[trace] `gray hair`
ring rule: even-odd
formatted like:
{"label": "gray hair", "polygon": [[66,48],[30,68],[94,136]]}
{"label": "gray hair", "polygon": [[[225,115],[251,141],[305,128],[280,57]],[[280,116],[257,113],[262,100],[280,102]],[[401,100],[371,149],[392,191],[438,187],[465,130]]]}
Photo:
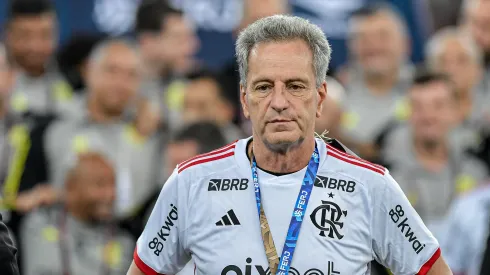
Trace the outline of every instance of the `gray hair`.
{"label": "gray hair", "polygon": [[261,43],[289,41],[295,39],[300,39],[306,42],[311,50],[313,57],[313,67],[316,78],[316,84],[318,88],[325,80],[331,57],[331,48],[327,39],[323,31],[317,26],[304,19],[298,17],[283,15],[275,15],[269,17],[263,18],[253,23],[243,30],[239,35],[236,44],[236,55],[239,68],[240,78],[240,83],[245,87],[248,71],[248,60],[250,53],[256,45]]}
{"label": "gray hair", "polygon": [[428,61],[428,65],[433,68],[437,61],[437,57],[442,50],[442,48],[447,41],[451,39],[455,39],[464,47],[467,52],[473,59],[477,64],[481,64],[482,60],[482,54],[477,45],[468,37],[460,30],[454,27],[448,27],[439,31],[434,35],[431,38],[426,45],[425,51]]}

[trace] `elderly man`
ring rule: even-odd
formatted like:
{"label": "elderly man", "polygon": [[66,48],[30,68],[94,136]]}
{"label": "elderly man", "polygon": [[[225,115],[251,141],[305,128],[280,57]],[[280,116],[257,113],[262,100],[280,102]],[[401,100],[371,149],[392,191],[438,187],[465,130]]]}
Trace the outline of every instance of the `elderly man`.
{"label": "elderly man", "polygon": [[331,50],[323,31],[302,18],[278,15],[261,19],[247,27],[238,37],[236,49],[241,79],[241,100],[245,116],[252,121],[253,137],[235,142],[218,150],[189,159],[179,164],[163,187],[158,200],[134,252],[134,263],[127,274],[175,274],[193,257],[197,274],[329,274],[367,274],[370,269],[370,262],[374,259],[388,267],[396,274],[414,274],[445,275],[451,273],[440,254],[439,246],[386,169],[342,152],[343,147],[336,148],[314,137],[315,119],[321,115],[323,102],[327,95],[325,78],[330,58]]}

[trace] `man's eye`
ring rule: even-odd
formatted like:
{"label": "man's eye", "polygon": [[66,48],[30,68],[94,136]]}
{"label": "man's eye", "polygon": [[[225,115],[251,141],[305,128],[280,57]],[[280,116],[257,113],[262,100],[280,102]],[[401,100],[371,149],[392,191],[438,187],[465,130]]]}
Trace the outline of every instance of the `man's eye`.
{"label": "man's eye", "polygon": [[289,90],[298,91],[303,90],[304,88],[304,87],[300,85],[296,85],[294,84],[289,86]]}
{"label": "man's eye", "polygon": [[268,90],[269,90],[270,86],[266,85],[260,85],[262,86],[257,86],[256,89],[258,91],[264,92]]}

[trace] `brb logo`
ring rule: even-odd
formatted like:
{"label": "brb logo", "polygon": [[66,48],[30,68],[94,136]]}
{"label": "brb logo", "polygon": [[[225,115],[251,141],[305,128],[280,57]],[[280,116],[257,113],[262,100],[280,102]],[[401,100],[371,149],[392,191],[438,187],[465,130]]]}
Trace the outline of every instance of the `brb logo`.
{"label": "brb logo", "polygon": [[355,188],[356,184],[354,181],[350,181],[339,179],[329,177],[317,176],[315,180],[314,185],[316,187],[325,188],[342,191],[349,193],[355,192]]}
{"label": "brb logo", "polygon": [[[340,240],[345,236],[340,233],[340,231],[343,227],[344,224],[341,219],[347,216],[347,211],[343,211],[338,205],[333,202],[329,201],[322,201],[322,204],[315,209],[313,211],[310,216],[312,222],[314,226],[321,230],[319,235],[323,237],[327,237],[334,239],[336,238]],[[325,232],[327,232],[327,236]]]}
{"label": "brb logo", "polygon": [[211,179],[208,186],[208,191],[222,191],[241,190],[245,190],[248,188],[248,184],[249,180],[246,178],[242,178],[244,179]]}
{"label": "brb logo", "polygon": [[[260,265],[251,265],[252,261],[252,258],[246,258],[246,264],[244,270],[236,265],[228,265],[222,270],[221,275],[271,275],[270,269],[269,267],[265,268]],[[318,269],[314,268],[309,269],[304,273],[299,272],[296,268],[290,267],[287,275],[336,275],[340,274],[340,272],[334,270],[334,263],[328,260],[327,274]],[[277,274],[282,274],[286,275],[284,272]]]}

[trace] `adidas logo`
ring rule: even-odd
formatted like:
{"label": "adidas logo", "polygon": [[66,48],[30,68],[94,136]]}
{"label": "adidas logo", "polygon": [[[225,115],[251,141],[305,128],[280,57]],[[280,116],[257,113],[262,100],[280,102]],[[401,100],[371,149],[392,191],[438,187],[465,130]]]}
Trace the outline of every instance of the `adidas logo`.
{"label": "adidas logo", "polygon": [[216,221],[216,226],[225,226],[240,225],[240,223],[233,210],[232,209],[228,211],[226,215],[224,215],[217,223]]}

